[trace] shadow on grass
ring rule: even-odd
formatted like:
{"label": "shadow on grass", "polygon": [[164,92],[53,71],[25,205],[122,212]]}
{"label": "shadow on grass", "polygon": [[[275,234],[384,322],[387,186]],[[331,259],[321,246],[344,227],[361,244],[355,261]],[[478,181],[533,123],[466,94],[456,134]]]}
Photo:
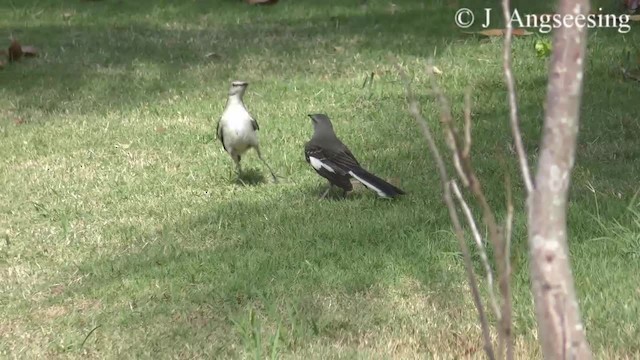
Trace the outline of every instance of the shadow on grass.
{"label": "shadow on grass", "polygon": [[[390,286],[407,279],[423,284],[433,293],[440,289],[447,294],[458,293],[450,285],[460,274],[452,274],[450,256],[457,256],[454,243],[424,227],[424,222],[435,223],[434,214],[414,214],[408,209],[426,200],[407,198],[393,202],[376,200],[374,194],[363,195],[349,201],[322,201],[290,187],[273,198],[213,203],[209,208],[198,209],[197,214],[151,232],[141,231],[131,237],[131,251],[104,259],[94,259],[80,265],[77,270],[85,277],[81,283],[71,286],[56,299],[61,300],[81,293],[83,297],[100,299],[106,304],[126,304],[134,309],[122,312],[117,305],[104,309],[95,320],[119,328],[137,327],[164,321],[163,317],[208,309],[207,325],[197,327],[177,322],[169,329],[165,328],[174,342],[195,332],[200,335],[226,332],[228,337],[238,336],[238,327],[231,322],[245,315],[248,308],[253,308],[270,322],[277,322],[277,316],[286,315],[287,307],[306,303],[296,316],[304,333],[329,339],[345,332],[356,334],[362,322],[373,321],[357,317],[346,319],[332,311],[324,312],[323,300],[367,294],[374,297],[376,288]],[[241,340],[236,339],[219,345],[228,346]],[[147,334],[147,340],[153,343],[153,334]],[[457,303],[451,302],[446,307],[455,307]]]}
{"label": "shadow on grass", "polygon": [[[460,255],[448,229],[439,229],[429,225],[445,223],[446,212],[413,210],[441,208],[438,191],[431,196],[408,196],[395,201],[383,201],[366,192],[346,201],[317,201],[316,195],[289,188],[272,197],[211,203],[209,208],[192,209],[195,214],[152,231],[136,230],[127,226],[129,251],[105,258],[89,260],[63,273],[76,273],[83,279],[50,300],[55,303],[79,296],[83,299],[100,299],[107,306],[92,320],[117,330],[164,324],[162,334],[146,333],[146,340],[152,343],[168,336],[174,344],[182,339],[210,337],[227,339],[218,350],[228,355],[235,354],[228,346],[241,343],[243,325],[236,323],[253,311],[271,327],[283,318],[296,323],[298,334],[289,335],[291,343],[322,339],[330,341],[338,336],[358,335],[365,327],[379,325],[389,315],[369,313],[343,314],[344,308],[335,305],[332,311],[323,304],[325,300],[340,298],[377,298],[381,289],[395,288],[408,279],[417,282],[426,296],[427,306],[455,312],[468,297],[463,280]],[[602,260],[618,246],[613,243],[587,253],[578,238],[571,248],[583,250],[571,257],[582,269]],[[514,290],[518,299],[528,299],[528,279],[526,275],[526,248],[514,247],[513,251],[523,264],[515,267]],[[534,326],[530,303],[516,303],[516,334],[526,336]],[[589,271],[576,272],[576,283],[597,293],[608,285],[590,280]],[[587,318],[599,323],[603,321],[599,306],[588,297],[583,307],[595,311],[584,313]],[[593,253],[606,249],[605,255],[589,260]],[[630,260],[633,255],[621,254],[618,263]],[[523,231],[521,224],[516,224],[516,239]],[[482,274],[481,265],[476,255],[476,272]],[[190,321],[170,321],[169,316]],[[193,323],[194,315],[206,318]],[[286,312],[295,308],[295,318]],[[592,332],[599,340],[603,334]],[[285,345],[294,350],[297,345]]]}
{"label": "shadow on grass", "polygon": [[248,169],[243,169],[238,177],[237,174],[234,181],[235,184],[245,186],[254,186],[266,183],[266,179],[263,173],[263,170],[258,168],[252,168]]}

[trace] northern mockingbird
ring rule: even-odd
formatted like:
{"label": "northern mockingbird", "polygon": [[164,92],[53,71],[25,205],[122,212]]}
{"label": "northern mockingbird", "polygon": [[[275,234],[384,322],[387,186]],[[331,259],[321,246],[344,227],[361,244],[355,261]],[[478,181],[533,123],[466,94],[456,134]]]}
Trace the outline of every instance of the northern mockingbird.
{"label": "northern mockingbird", "polygon": [[349,179],[354,178],[370,190],[375,191],[380,197],[393,198],[406,192],[363,169],[352,153],[340,140],[335,133],[330,119],[324,114],[309,114],[313,123],[314,131],[312,138],[306,143],[304,148],[306,161],[313,167],[318,174],[329,181],[329,188],[319,197],[323,199],[334,185],[343,190],[343,196],[354,187]]}
{"label": "northern mockingbird", "polygon": [[240,163],[242,155],[251,148],[255,149],[258,157],[269,170],[274,180],[277,181],[276,177],[273,171],[261,155],[257,133],[259,126],[257,122],[247,110],[243,102],[243,96],[249,83],[242,81],[233,81],[229,90],[227,103],[224,111],[217,125],[217,135],[225,150],[231,157],[235,163],[238,175],[239,177],[241,172],[241,167]]}

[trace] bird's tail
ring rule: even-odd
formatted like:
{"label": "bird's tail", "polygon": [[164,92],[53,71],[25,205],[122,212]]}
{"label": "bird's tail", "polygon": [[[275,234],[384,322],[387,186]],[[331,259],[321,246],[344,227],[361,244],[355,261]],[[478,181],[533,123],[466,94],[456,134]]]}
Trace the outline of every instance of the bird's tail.
{"label": "bird's tail", "polygon": [[361,168],[357,168],[349,171],[349,174],[360,182],[365,186],[371,190],[376,192],[379,196],[387,198],[392,198],[401,195],[405,194],[405,192],[397,187],[376,176]]}

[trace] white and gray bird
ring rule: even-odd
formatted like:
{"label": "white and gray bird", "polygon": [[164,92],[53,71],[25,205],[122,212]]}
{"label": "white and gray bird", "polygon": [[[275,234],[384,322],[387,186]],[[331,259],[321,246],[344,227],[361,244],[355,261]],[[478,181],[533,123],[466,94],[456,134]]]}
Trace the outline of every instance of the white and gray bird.
{"label": "white and gray bird", "polygon": [[226,106],[220,119],[217,126],[217,136],[226,151],[231,157],[235,163],[238,176],[240,176],[241,170],[241,157],[248,149],[254,148],[261,162],[269,169],[274,181],[278,181],[272,169],[263,158],[261,154],[257,131],[259,130],[259,126],[256,120],[247,110],[243,102],[243,96],[249,83],[242,81],[233,81],[229,91]]}

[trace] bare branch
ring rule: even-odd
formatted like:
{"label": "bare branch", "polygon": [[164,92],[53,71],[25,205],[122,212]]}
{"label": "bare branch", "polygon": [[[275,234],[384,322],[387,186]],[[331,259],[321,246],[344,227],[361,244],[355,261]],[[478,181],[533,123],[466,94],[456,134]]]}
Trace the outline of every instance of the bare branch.
{"label": "bare branch", "polygon": [[[512,231],[513,215],[514,211],[511,188],[511,183],[509,175],[507,174],[505,180],[507,204],[507,214],[504,229],[504,269],[505,274],[504,275],[506,279],[511,279],[511,249]],[[512,301],[510,295],[503,305],[505,313],[511,316],[512,312]],[[512,344],[508,344],[506,358],[509,359],[514,359],[514,350]],[[504,320],[505,327],[511,327],[511,318]],[[511,294],[510,284],[508,280],[506,284],[508,294]],[[511,328],[505,330],[506,332],[511,333]]]}
{"label": "bare branch", "polygon": [[[590,360],[592,355],[585,333],[577,300],[568,255],[566,214],[571,172],[574,164],[579,120],[579,114],[583,85],[583,75],[586,53],[587,28],[575,25],[570,27],[559,27],[553,31],[553,52],[550,66],[543,134],[534,190],[529,207],[529,244],[531,260],[532,285],[541,344],[544,358],[549,359],[571,358]],[[557,13],[562,18],[568,15],[586,17],[590,10],[589,0],[560,0]]]}
{"label": "bare branch", "polygon": [[485,268],[487,279],[487,284],[489,297],[493,312],[497,319],[501,319],[501,314],[497,299],[494,291],[493,272],[490,266],[483,241],[476,224],[474,217],[459,188],[456,182],[452,180],[451,184],[453,192],[461,206],[470,228],[474,239],[478,248],[481,260]]}
{"label": "bare branch", "polygon": [[505,179],[505,184],[507,201],[507,215],[505,221],[505,230],[504,234],[505,248],[505,268],[508,276],[510,277],[511,273],[511,260],[510,262],[511,252],[512,228],[514,211],[512,195],[511,186],[511,182],[508,174]]}
{"label": "bare branch", "polygon": [[464,121],[465,119],[464,128],[464,148],[462,154],[463,158],[468,158],[470,155],[471,145],[472,141],[471,136],[471,97],[470,90],[468,87],[465,92]]}
{"label": "bare branch", "polygon": [[468,187],[469,185],[469,181],[463,169],[460,157],[456,151],[455,145],[453,148],[452,146],[453,159],[454,167],[459,177],[463,184],[463,186]]}
{"label": "bare branch", "polygon": [[[502,236],[500,227],[482,189],[482,185],[479,181],[472,166],[470,156],[465,156],[459,147],[460,140],[454,125],[449,105],[444,95],[437,85],[432,72],[428,71],[434,91],[440,103],[442,111],[441,120],[446,137],[451,139],[448,144],[453,156],[454,165],[458,163],[457,169],[461,179],[466,180],[470,189],[481,208],[483,216],[483,220],[489,231],[489,238],[494,248],[494,259],[497,266],[498,281],[499,287],[504,304],[501,309],[502,313],[500,317],[498,336],[498,354],[502,355],[505,344],[507,348],[507,354],[513,354],[513,345],[511,329],[511,301],[510,278],[505,275],[504,256],[504,240]],[[471,109],[465,109],[465,116],[470,117]],[[465,119],[466,124],[470,123],[470,119]],[[470,108],[470,101],[465,105]]]}
{"label": "bare branch", "polygon": [[[465,268],[474,303],[477,310],[484,341],[484,349],[489,359],[494,360],[495,356],[493,345],[492,346],[490,331],[484,308],[473,269],[471,257],[469,251],[458,215],[451,194],[450,178],[448,174],[441,155],[433,137],[431,130],[426,120],[422,115],[417,102],[411,91],[410,84],[403,70],[398,66],[399,73],[405,81],[405,86],[410,113],[414,118],[418,124],[428,145],[431,154],[435,162],[443,189],[443,197],[448,209],[458,242],[463,255]],[[443,93],[434,89],[437,95],[441,100],[441,120],[451,119],[451,110]]]}
{"label": "bare branch", "polygon": [[[507,217],[504,222],[504,239],[506,248],[504,252],[508,259],[512,258],[511,257],[511,235],[513,227],[513,197],[511,194],[511,180],[509,177],[509,173],[505,177],[505,190],[507,193]],[[511,261],[507,261],[506,266],[508,269],[508,273],[511,274]]]}
{"label": "bare branch", "polygon": [[[427,68],[427,72],[431,81],[431,86],[440,106],[441,114],[440,122],[444,125],[443,129],[445,138],[445,142],[451,151],[453,160],[454,167],[460,179],[465,187],[470,186],[470,181],[467,176],[468,171],[463,168],[463,163],[461,157],[460,145],[458,143],[458,135],[453,122],[453,117],[451,111],[451,107],[447,98],[437,84],[434,77],[432,60],[430,59]],[[470,116],[470,109],[469,111],[469,118]]]}
{"label": "bare branch", "polygon": [[505,25],[507,30],[504,38],[503,63],[505,79],[508,90],[508,96],[510,111],[510,118],[512,134],[515,144],[515,148],[519,161],[527,195],[531,194],[534,187],[528,163],[526,152],[523,145],[518,117],[518,113],[515,84],[514,77],[512,71],[512,57],[511,53],[512,49],[512,32],[510,0],[503,0],[502,3]]}

